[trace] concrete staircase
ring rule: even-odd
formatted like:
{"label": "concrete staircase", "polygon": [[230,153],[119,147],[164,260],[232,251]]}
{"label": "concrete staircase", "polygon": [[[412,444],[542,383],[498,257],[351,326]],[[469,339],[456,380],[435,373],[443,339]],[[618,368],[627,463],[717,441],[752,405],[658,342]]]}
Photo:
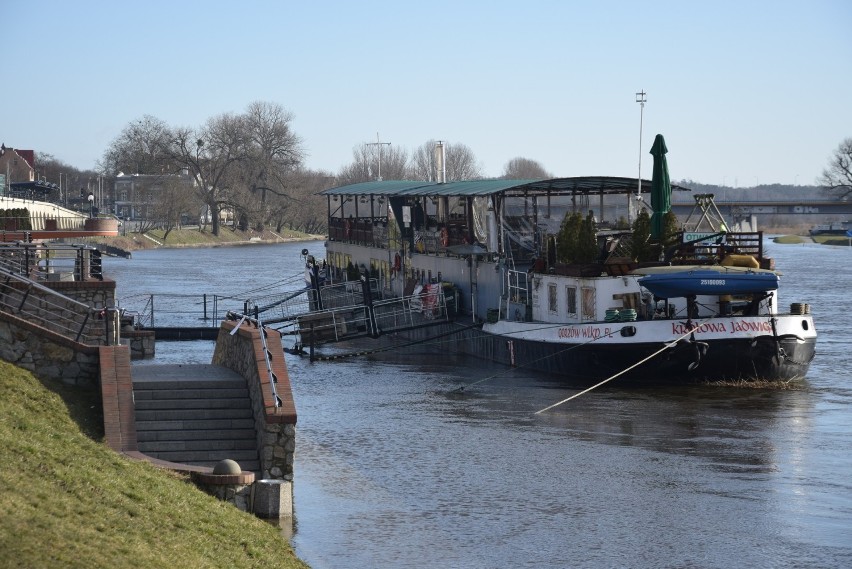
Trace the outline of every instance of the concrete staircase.
{"label": "concrete staircase", "polygon": [[196,466],[212,466],[224,459],[236,460],[244,471],[260,472],[255,427],[246,381],[238,374],[220,365],[133,365],[131,371],[135,404],[136,428],[139,451],[154,458]]}

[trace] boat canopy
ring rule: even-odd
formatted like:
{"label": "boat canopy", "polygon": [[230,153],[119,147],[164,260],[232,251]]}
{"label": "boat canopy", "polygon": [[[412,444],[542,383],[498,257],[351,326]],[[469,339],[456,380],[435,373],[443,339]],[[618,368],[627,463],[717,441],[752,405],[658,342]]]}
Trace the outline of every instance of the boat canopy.
{"label": "boat canopy", "polygon": [[[598,176],[543,179],[491,179],[456,181],[443,183],[422,181],[401,181],[397,180],[364,182],[324,190],[318,195],[335,196],[448,196],[454,197],[483,196],[503,194],[509,197],[515,196],[544,195],[617,195],[635,192],[639,186],[636,178]],[[651,193],[651,180],[641,180],[641,193]],[[672,184],[673,191],[691,191],[687,188]]]}

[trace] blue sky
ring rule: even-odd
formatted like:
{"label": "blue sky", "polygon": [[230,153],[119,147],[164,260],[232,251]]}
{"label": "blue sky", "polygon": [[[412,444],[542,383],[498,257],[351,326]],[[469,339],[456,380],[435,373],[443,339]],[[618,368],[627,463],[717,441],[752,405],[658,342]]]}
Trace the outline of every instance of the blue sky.
{"label": "blue sky", "polygon": [[640,109],[635,92],[647,91],[641,142],[642,176],[650,178],[650,148],[656,132],[665,135],[672,179],[744,187],[770,183],[813,184],[842,140],[852,136],[852,2],[847,0],[773,1],[515,1],[338,2],[149,0],[144,2],[37,0],[0,0],[0,35],[3,47],[3,94],[0,106],[0,140],[8,146],[46,152],[78,168],[94,168],[110,143],[129,122],[150,114],[174,126],[198,126],[218,114],[242,112],[253,101],[277,102],[294,114],[293,128],[303,141],[309,168],[335,171],[352,161],[352,147],[377,139],[412,150],[431,138],[468,145],[488,176],[499,176],[508,160],[518,156],[536,160],[556,176],[595,175],[637,176],[640,157]]}

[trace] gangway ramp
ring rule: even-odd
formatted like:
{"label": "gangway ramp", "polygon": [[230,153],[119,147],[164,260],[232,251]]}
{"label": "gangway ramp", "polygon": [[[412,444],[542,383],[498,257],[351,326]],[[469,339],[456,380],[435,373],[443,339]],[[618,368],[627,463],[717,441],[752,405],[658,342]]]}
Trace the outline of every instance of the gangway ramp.
{"label": "gangway ramp", "polygon": [[[299,344],[310,345],[336,342],[363,337],[378,337],[383,334],[430,326],[446,322],[454,311],[448,311],[447,304],[442,285],[436,284],[420,287],[415,294],[403,297],[383,298],[375,278],[368,281],[349,281],[322,287],[318,290],[307,288],[275,296],[255,299],[245,313],[262,315],[265,323],[274,327],[283,333],[300,337]],[[365,290],[369,285],[369,291],[365,296]]]}

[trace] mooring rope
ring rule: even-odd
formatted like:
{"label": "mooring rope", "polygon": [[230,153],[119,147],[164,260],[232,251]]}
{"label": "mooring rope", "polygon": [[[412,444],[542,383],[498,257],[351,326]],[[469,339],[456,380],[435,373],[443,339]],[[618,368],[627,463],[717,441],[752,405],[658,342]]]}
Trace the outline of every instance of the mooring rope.
{"label": "mooring rope", "polygon": [[540,414],[563,404],[589,392],[611,381],[655,357],[665,351],[676,346],[676,344],[688,336],[692,335],[699,326],[707,320],[705,320],[693,325],[688,332],[672,341],[664,343],[663,347],[638,362],[602,381],[590,387],[567,398],[535,412],[535,415]]}
{"label": "mooring rope", "polygon": [[[620,333],[621,329],[610,332],[583,343],[569,346],[552,354],[549,354],[530,361],[522,365],[508,368],[491,376],[482,379],[465,386],[464,385],[450,391],[450,393],[455,393],[464,391],[468,387],[472,387],[484,382],[530,366],[541,361],[581,347],[585,346],[594,342],[612,335],[616,333]],[[554,327],[564,326],[564,324],[560,324]]]}

